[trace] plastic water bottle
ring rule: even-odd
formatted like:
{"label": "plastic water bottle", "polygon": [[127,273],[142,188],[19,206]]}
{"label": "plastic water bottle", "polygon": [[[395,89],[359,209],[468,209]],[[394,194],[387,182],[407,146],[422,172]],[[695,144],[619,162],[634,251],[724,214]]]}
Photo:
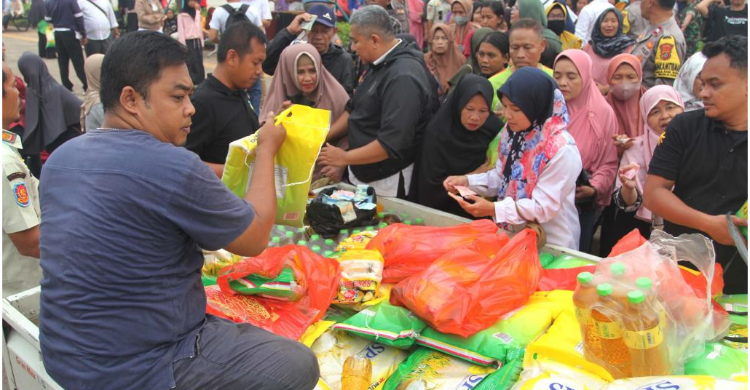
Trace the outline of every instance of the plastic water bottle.
{"label": "plastic water bottle", "polygon": [[668,375],[670,371],[669,357],[664,340],[664,335],[660,320],[659,309],[653,305],[650,299],[646,299],[647,295],[642,291],[637,290],[628,292],[629,308],[623,318],[623,339],[630,352],[632,363],[632,374],[637,377],[646,376],[655,376]]}
{"label": "plastic water bottle", "polygon": [[305,240],[298,240],[296,244],[296,245],[301,246],[307,247],[308,246],[308,242]]}
{"label": "plastic water bottle", "polygon": [[355,229],[354,231],[353,229],[352,235],[360,234],[362,231],[359,229]]}
{"label": "plastic water bottle", "polygon": [[315,253],[321,255],[322,255],[322,248],[320,246],[316,245],[312,245],[311,250]]}
{"label": "plastic water bottle", "polygon": [[375,230],[374,226],[369,226],[367,227],[366,227],[365,231],[369,231],[371,232]]}
{"label": "plastic water bottle", "polygon": [[324,252],[324,257],[329,258],[333,257],[334,253],[334,251],[329,250]]}
{"label": "plastic water bottle", "polygon": [[[606,363],[605,367],[615,379],[622,378],[626,378],[631,376],[631,359],[630,352],[623,339],[622,330],[617,322],[615,322],[596,308],[591,311],[597,335],[600,339],[602,360]],[[598,307],[604,306],[609,313],[617,313],[621,315],[625,314],[625,306],[617,298],[613,296],[613,286],[608,283],[602,283],[597,286],[597,292],[599,296],[598,303]]]}
{"label": "plastic water bottle", "polygon": [[338,239],[339,243],[345,240],[349,237],[350,234],[348,229],[341,229],[339,233]]}
{"label": "plastic water bottle", "polygon": [[372,364],[370,360],[364,357],[356,356],[350,356],[345,361],[341,381],[341,388],[348,390],[367,390],[371,384],[372,376]]}
{"label": "plastic water bottle", "polygon": [[280,241],[281,243],[281,237],[277,236],[275,236],[271,238],[269,242],[268,247],[277,247],[281,246]]}
{"label": "plastic water bottle", "polygon": [[382,222],[378,225],[378,230],[381,230],[387,227],[388,225],[387,223],[383,222]]}
{"label": "plastic water bottle", "polygon": [[584,347],[584,354],[588,360],[595,360],[591,357],[601,358],[601,346],[599,337],[597,336],[594,322],[591,316],[591,308],[597,301],[599,297],[594,281],[593,273],[588,272],[582,272],[577,276],[578,284],[573,297],[573,301],[575,308],[576,317],[580,325],[583,345]]}
{"label": "plastic water bottle", "polygon": [[324,252],[327,251],[335,251],[337,244],[333,239],[326,239],[323,244],[323,248]]}
{"label": "plastic water bottle", "polygon": [[415,226],[424,226],[424,222],[422,218],[415,218],[414,223]]}
{"label": "plastic water bottle", "polygon": [[412,226],[411,225],[414,223],[410,220],[405,220],[404,223],[406,225]]}
{"label": "plastic water bottle", "polygon": [[283,235],[282,238],[281,242],[281,246],[294,244],[294,232],[292,231],[286,230]]}
{"label": "plastic water bottle", "polygon": [[310,238],[309,243],[311,246],[316,246],[314,245],[321,246],[322,248],[323,242],[323,241],[320,236],[321,235],[316,234],[312,234]]}

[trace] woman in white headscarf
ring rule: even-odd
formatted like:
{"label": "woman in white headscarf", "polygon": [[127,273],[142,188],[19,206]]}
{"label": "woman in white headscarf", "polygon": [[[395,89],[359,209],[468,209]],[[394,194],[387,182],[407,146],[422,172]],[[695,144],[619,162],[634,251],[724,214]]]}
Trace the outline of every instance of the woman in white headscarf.
{"label": "woman in white headscarf", "polygon": [[684,103],[684,108],[685,112],[696,110],[703,108],[703,102],[698,96],[702,87],[702,81],[698,78],[707,59],[701,52],[697,52],[690,57],[682,66],[674,83],[674,87],[679,93]]}

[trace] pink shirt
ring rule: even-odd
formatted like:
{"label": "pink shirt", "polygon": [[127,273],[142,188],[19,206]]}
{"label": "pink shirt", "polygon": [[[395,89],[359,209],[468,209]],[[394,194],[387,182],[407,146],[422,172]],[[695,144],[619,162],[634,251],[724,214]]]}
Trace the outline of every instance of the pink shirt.
{"label": "pink shirt", "polygon": [[178,40],[185,45],[187,39],[198,39],[203,47],[203,33],[201,25],[201,16],[200,12],[196,11],[195,19],[191,18],[189,14],[185,13],[181,13],[177,16],[178,30]]}

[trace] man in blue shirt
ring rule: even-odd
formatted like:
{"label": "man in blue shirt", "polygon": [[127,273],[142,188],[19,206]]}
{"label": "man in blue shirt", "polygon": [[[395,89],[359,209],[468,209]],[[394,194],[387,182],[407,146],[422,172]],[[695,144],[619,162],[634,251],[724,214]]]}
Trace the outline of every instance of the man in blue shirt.
{"label": "man in blue shirt", "polygon": [[[222,248],[243,256],[255,256],[265,249],[276,213],[273,157],[285,138],[285,130],[269,121],[259,130],[255,169],[245,200],[234,196],[195,154],[183,148],[194,111],[189,95],[194,88],[185,63],[187,51],[179,42],[156,32],[144,31],[127,34],[113,43],[102,65],[100,97],[105,111],[104,128],[92,130],[57,149],[44,166],[45,180],[40,189],[43,200],[41,238],[42,287],[40,325],[40,337],[44,366],[51,377],[66,389],[84,390],[89,389],[313,389],[319,375],[315,354],[301,344],[246,324],[238,324],[205,314],[206,300],[200,277],[203,260],[200,248],[211,250]],[[244,50],[244,56],[260,55],[256,51]],[[262,40],[258,34],[246,42]],[[263,61],[250,61],[259,68]]]}
{"label": "man in blue shirt", "polygon": [[83,87],[83,91],[87,90],[87,83],[84,68],[84,59],[82,45],[87,45],[86,31],[82,12],[76,0],[50,0],[45,2],[46,14],[45,18],[54,28],[55,43],[57,50],[59,69],[63,86],[69,90],[73,91],[73,85],[69,78],[69,62],[72,61],[77,76],[81,82]]}

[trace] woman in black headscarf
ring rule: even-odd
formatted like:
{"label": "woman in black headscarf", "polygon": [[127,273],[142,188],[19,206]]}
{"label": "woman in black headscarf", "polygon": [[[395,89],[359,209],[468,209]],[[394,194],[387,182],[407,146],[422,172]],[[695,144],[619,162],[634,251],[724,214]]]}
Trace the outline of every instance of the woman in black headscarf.
{"label": "woman in black headscarf", "polygon": [[493,98],[492,86],[486,78],[472,74],[466,74],[429,123],[425,131],[423,146],[415,168],[416,174],[412,182],[412,188],[410,192],[414,196],[413,200],[422,205],[466,217],[470,217],[457,203],[448,196],[443,187],[443,182],[448,176],[462,174],[473,171],[486,162],[486,151],[489,144],[499,132],[502,125],[498,117],[492,114],[490,106]]}
{"label": "woman in black headscarf", "polygon": [[22,153],[29,168],[36,177],[40,177],[41,171],[41,162],[40,153],[44,150],[51,153],[64,142],[80,134],[80,109],[82,102],[74,95],[60,84],[51,76],[45,63],[38,55],[26,51],[19,60],[18,66],[26,84],[25,129],[22,139],[23,143]]}

